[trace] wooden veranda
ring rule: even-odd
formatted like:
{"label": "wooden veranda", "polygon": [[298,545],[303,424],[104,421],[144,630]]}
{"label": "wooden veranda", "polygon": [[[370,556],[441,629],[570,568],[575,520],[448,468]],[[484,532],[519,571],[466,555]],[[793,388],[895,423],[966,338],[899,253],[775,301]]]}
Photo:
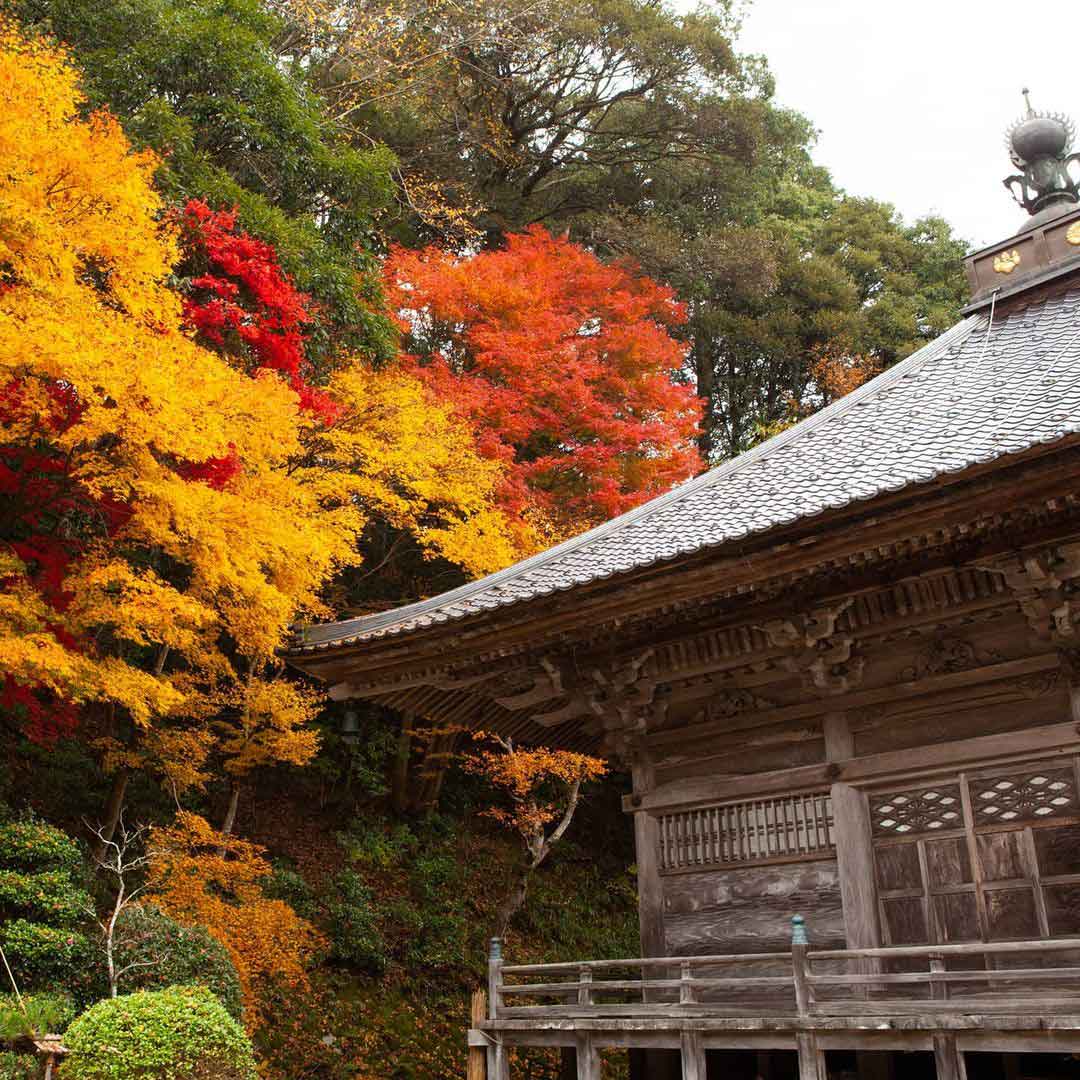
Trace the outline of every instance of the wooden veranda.
{"label": "wooden veranda", "polygon": [[965,1080],[965,1052],[1038,1053],[1080,1053],[1080,937],[1019,941],[857,949],[815,949],[809,944],[801,916],[793,917],[791,951],[683,957],[659,957],[522,965],[505,964],[499,942],[494,939],[489,963],[488,1015],[469,1032],[470,1046],[485,1048],[488,1080],[510,1080],[509,1050],[516,1047],[574,1048],[578,1080],[596,1080],[600,1075],[599,1051],[606,1048],[679,1051],[682,1080],[705,1080],[707,1050],[786,1050],[798,1053],[798,1080],[826,1080],[825,1054],[830,1051],[932,1051],[939,1080]]}

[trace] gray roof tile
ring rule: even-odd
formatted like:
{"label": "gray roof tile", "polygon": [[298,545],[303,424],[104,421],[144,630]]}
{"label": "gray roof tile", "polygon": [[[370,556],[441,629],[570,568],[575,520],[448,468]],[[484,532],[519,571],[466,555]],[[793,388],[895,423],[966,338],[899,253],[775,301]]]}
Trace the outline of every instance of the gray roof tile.
{"label": "gray roof tile", "polygon": [[399,634],[540,597],[805,518],[1060,438],[1080,430],[1080,293],[1080,288],[1010,314],[998,314],[989,330],[987,314],[974,315],[854,393],[762,445],[585,534],[488,577],[432,599],[392,611],[309,628],[291,651],[307,652]]}

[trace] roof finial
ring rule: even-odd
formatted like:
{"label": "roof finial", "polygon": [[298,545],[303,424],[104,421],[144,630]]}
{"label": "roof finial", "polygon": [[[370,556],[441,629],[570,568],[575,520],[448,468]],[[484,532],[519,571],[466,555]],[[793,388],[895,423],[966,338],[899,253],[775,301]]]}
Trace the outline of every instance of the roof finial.
{"label": "roof finial", "polygon": [[1025,102],[1025,114],[1012,124],[1006,134],[1006,143],[1012,163],[1020,172],[1005,179],[1004,183],[1018,203],[1034,215],[1053,206],[1058,206],[1052,217],[1065,206],[1080,202],[1080,155],[1070,153],[1076,129],[1074,123],[1068,116],[1059,113],[1037,112],[1032,108],[1029,87],[1023,87],[1021,92]]}

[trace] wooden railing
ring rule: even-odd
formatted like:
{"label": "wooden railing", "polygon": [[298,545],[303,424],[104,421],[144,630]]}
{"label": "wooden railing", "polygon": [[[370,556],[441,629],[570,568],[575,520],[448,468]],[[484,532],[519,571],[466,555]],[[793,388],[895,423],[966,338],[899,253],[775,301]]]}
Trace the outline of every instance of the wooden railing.
{"label": "wooden railing", "polygon": [[681,1011],[698,1015],[787,1015],[808,1016],[966,1012],[1080,1012],[1080,937],[1025,941],[835,950],[811,950],[801,916],[792,919],[792,943],[790,952],[649,958],[526,965],[504,965],[496,938],[489,963],[489,1019],[542,1019],[546,1017],[581,1015],[632,1016]]}

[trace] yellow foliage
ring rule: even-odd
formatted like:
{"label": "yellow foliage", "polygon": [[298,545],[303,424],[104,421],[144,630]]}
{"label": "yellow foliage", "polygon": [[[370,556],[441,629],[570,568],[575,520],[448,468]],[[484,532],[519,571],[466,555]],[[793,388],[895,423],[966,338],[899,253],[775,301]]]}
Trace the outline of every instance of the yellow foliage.
{"label": "yellow foliage", "polygon": [[427,553],[442,555],[475,576],[499,569],[520,557],[506,517],[494,507],[495,491],[501,479],[501,465],[477,453],[471,428],[434,400],[418,379],[395,367],[374,373],[357,362],[344,367],[332,380],[328,392],[343,409],[343,417],[330,428],[311,432],[309,438],[308,473],[326,505],[358,508],[362,514],[379,513],[400,529],[414,533]]}
{"label": "yellow foliage", "polygon": [[291,682],[251,678],[238,695],[235,704],[240,719],[225,725],[219,746],[225,757],[225,768],[234,776],[244,775],[256,767],[276,763],[305,764],[313,758],[318,748],[317,732],[306,728],[319,712],[322,695]]}
{"label": "yellow foliage", "polygon": [[152,858],[149,882],[152,896],[163,911],[182,924],[204,926],[228,951],[239,976],[244,997],[246,1026],[252,1031],[262,1019],[260,991],[267,982],[279,981],[296,986],[308,986],[306,964],[324,944],[316,929],[282,901],[265,898],[259,884],[272,870],[259,846],[214,830],[202,817],[180,811],[171,827],[153,829],[150,840]]}
{"label": "yellow foliage", "polygon": [[[0,412],[0,443],[63,463],[64,495],[87,512],[60,525],[77,537],[64,585],[66,606],[38,593],[32,572],[16,561],[0,571],[0,665],[19,682],[39,685],[75,702],[104,701],[122,709],[143,732],[137,744],[105,745],[107,764],[152,768],[176,790],[202,782],[214,744],[206,725],[220,711],[220,747],[234,776],[271,761],[308,762],[316,749],[315,735],[305,728],[317,709],[311,693],[260,678],[297,616],[326,615],[319,593],[339,568],[359,562],[356,541],[373,512],[416,534],[426,552],[448,557],[475,575],[500,568],[517,555],[506,518],[492,508],[499,467],[477,454],[470,430],[430,399],[420,382],[398,370],[368,372],[357,358],[327,388],[344,413],[329,429],[300,408],[296,393],[271,371],[251,377],[216,353],[200,347],[182,329],[180,301],[167,282],[177,256],[176,237],[152,181],[156,158],[132,150],[115,120],[102,112],[84,120],[77,76],[63,52],[0,23],[0,274],[0,387],[18,400]],[[213,483],[197,470],[216,461],[230,465]],[[93,518],[105,506],[120,509],[108,526]],[[65,416],[58,422],[57,388],[63,388]]]}

